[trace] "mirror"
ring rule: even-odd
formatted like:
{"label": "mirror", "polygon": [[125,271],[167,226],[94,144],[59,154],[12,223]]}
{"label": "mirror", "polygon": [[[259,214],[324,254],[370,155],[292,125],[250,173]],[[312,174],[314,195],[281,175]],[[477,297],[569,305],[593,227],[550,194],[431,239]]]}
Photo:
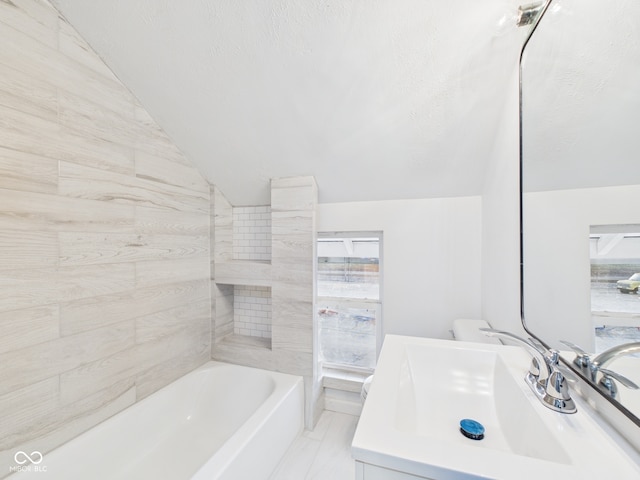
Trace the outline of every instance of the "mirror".
{"label": "mirror", "polygon": [[[632,282],[618,283],[640,272],[640,159],[638,152],[640,133],[640,0],[605,2],[598,0],[552,0],[525,47],[521,64],[522,257],[523,267],[522,281],[523,321],[526,329],[552,348],[568,350],[559,340],[569,340],[591,353],[598,353],[616,344],[640,341],[640,289],[635,290]],[[621,387],[614,405],[640,426],[640,391]],[[614,361],[607,367],[640,384],[640,357],[628,356]],[[575,355],[571,353],[567,358],[569,366]]]}

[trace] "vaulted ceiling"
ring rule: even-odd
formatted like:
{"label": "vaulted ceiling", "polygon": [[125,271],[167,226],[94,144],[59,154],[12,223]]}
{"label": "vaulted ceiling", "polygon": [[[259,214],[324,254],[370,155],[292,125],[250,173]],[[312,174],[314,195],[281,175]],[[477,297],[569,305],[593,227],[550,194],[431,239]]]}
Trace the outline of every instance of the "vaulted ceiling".
{"label": "vaulted ceiling", "polygon": [[52,0],[54,4],[120,78],[212,184],[217,184],[234,205],[269,204],[269,178],[313,174],[318,182],[321,202],[380,200],[476,195],[482,193],[485,165],[493,147],[494,132],[503,106],[506,84],[516,68],[523,33],[516,28],[517,4],[515,0],[260,0],[91,0]]}

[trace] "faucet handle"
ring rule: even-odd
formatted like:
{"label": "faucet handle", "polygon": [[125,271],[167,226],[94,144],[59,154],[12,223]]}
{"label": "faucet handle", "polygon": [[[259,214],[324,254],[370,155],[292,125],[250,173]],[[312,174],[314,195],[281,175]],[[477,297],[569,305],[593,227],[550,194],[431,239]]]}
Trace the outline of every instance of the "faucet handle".
{"label": "faucet handle", "polygon": [[608,369],[599,368],[598,371],[600,371],[603,375],[598,384],[600,388],[609,394],[612,398],[616,398],[618,390],[614,379],[616,380],[624,386],[628,388],[636,390],[640,388],[638,385],[623,375]]}
{"label": "faucet handle", "polygon": [[545,346],[537,339],[533,337],[528,337],[528,341],[537,348],[540,352],[544,352],[547,350]]}
{"label": "faucet handle", "polygon": [[546,379],[551,372],[550,367],[545,357],[545,351],[539,349],[537,345],[530,340],[532,339],[527,340],[509,332],[490,328],[483,327],[478,329],[488,337],[498,336],[514,342],[524,347],[529,352],[532,357],[532,361],[530,365],[529,372],[530,378],[533,378],[537,381],[542,376],[541,380],[546,381]]}
{"label": "faucet handle", "polygon": [[546,394],[543,401],[553,406],[555,409],[560,410],[566,413],[575,413],[577,410],[575,403],[571,397],[569,391],[569,386],[563,373],[558,369],[554,369],[547,382],[545,390]]}
{"label": "faucet handle", "polygon": [[636,390],[640,388],[639,386],[627,377],[621,374],[611,370],[607,369],[600,368],[599,370],[604,376],[608,376],[620,382],[624,386],[628,388]]}
{"label": "faucet handle", "polygon": [[559,362],[559,354],[558,350],[552,349],[548,349],[541,341],[534,337],[528,337],[528,342],[536,348],[541,354],[546,363],[550,367],[556,367]]}
{"label": "faucet handle", "polygon": [[551,375],[547,384],[546,390],[548,394],[555,398],[559,398],[565,400],[570,398],[568,386],[565,380],[566,380],[563,374],[559,370],[555,370]]}
{"label": "faucet handle", "polygon": [[550,349],[545,352],[544,357],[548,364],[554,367],[558,365],[559,361],[559,351],[554,349]]}
{"label": "faucet handle", "polygon": [[569,341],[563,340],[559,342],[565,345],[571,349],[576,353],[576,357],[574,358],[573,363],[582,369],[587,369],[590,365],[591,361],[590,358],[590,354],[588,353],[579,346]]}
{"label": "faucet handle", "polygon": [[509,332],[491,328],[482,327],[478,329],[483,332],[487,336],[491,337],[493,336],[497,336],[512,340],[521,345],[527,348],[536,352],[541,355],[544,353],[545,349],[541,349],[538,347],[539,343],[534,343],[532,338],[526,339],[520,337],[516,335]]}

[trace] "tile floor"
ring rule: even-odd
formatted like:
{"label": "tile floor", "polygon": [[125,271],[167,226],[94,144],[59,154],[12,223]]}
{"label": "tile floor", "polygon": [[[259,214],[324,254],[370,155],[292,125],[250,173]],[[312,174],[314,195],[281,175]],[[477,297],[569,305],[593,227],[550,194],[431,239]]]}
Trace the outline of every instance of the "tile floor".
{"label": "tile floor", "polygon": [[275,471],[269,480],[355,480],[355,463],[351,456],[350,449],[358,418],[354,416],[325,410],[322,414],[314,431],[305,431],[296,439]]}

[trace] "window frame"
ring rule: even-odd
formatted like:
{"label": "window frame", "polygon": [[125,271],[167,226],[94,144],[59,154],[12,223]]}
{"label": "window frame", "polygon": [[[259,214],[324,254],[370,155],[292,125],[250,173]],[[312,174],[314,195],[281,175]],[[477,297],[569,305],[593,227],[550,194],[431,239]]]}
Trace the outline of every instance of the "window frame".
{"label": "window frame", "polygon": [[[382,231],[333,231],[329,232],[317,232],[316,243],[328,238],[348,238],[353,240],[364,238],[376,238],[378,241],[378,299],[373,299],[350,297],[320,296],[316,290],[315,301],[316,305],[314,310],[316,325],[319,325],[318,310],[319,304],[325,301],[335,303],[339,303],[352,306],[355,308],[363,307],[377,311],[376,312],[375,351],[375,359],[377,364],[383,339],[383,315],[384,269],[383,248],[384,244]],[[321,367],[341,371],[361,373],[373,373],[374,368],[361,367],[353,365],[346,365],[322,361],[319,340],[318,341],[318,348],[317,357]],[[318,261],[317,246],[316,246],[316,256],[315,261],[317,270]],[[318,278],[318,274],[316,270],[315,280],[317,284]]]}

